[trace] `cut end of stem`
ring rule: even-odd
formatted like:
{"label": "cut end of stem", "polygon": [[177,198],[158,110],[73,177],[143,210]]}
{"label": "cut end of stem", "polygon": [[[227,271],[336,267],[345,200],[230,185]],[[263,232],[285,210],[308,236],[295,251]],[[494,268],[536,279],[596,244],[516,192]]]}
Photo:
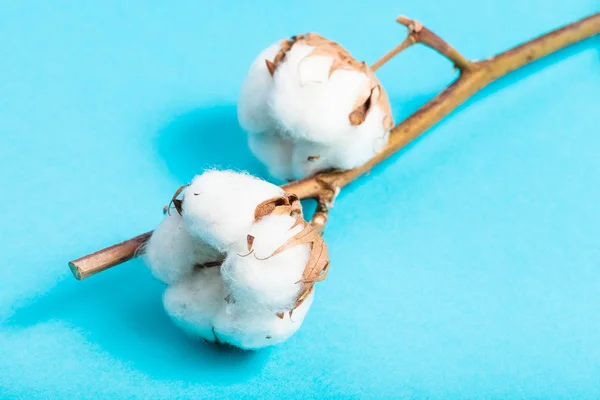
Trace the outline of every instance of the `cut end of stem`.
{"label": "cut end of stem", "polygon": [[83,278],[79,269],[76,264],[72,261],[68,263],[68,264],[72,274],[78,280],[82,280]]}
{"label": "cut end of stem", "polygon": [[409,29],[410,33],[414,32],[416,33],[420,32],[423,28],[423,26],[420,22],[416,20],[412,20],[405,16],[401,15],[396,18],[396,22],[397,22],[405,26]]}

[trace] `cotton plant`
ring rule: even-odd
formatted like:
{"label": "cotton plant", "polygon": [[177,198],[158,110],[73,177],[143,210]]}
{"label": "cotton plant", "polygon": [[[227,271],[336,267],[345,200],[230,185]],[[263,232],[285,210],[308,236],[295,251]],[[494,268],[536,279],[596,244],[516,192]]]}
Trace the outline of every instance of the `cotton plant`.
{"label": "cotton plant", "polygon": [[329,264],[327,248],[321,236],[304,218],[301,204],[298,198],[277,186],[244,173],[210,170],[196,177],[175,196],[162,222],[153,233],[145,248],[145,260],[154,276],[168,285],[163,296],[164,308],[174,323],[190,335],[214,343],[227,344],[244,349],[256,349],[280,343],[292,336],[301,326],[313,300],[315,282],[325,279]]}
{"label": "cotton plant", "polygon": [[340,44],[314,33],[308,33],[279,41],[261,52],[253,62],[242,86],[238,104],[238,116],[240,124],[247,132],[249,147],[255,155],[268,169],[271,175],[282,180],[300,179],[320,171],[332,169],[346,170],[362,165],[378,153],[387,144],[390,131],[394,124],[387,94],[371,68],[366,63],[355,60]]}

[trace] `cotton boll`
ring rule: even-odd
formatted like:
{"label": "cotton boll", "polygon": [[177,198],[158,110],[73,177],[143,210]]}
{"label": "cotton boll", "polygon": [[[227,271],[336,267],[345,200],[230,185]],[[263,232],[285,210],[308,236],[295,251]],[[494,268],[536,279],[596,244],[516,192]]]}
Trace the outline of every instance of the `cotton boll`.
{"label": "cotton boll", "polygon": [[[198,243],[215,249],[208,261],[224,260],[221,266],[188,268],[183,272],[163,279],[170,283],[163,297],[164,308],[174,323],[190,335],[217,343],[229,344],[245,349],[255,349],[280,343],[290,337],[299,329],[312,302],[315,282],[325,279],[329,264],[327,249],[322,237],[303,219],[300,201],[296,196],[286,193],[279,187],[246,174],[229,171],[206,171],[182,189],[182,200],[174,199],[177,213],[173,212],[157,229],[149,246],[149,256],[151,267],[166,276],[177,265],[189,265],[188,261],[197,259]],[[166,268],[156,268],[160,263]]]}
{"label": "cotton boll", "polygon": [[234,244],[245,243],[254,221],[254,214],[256,206],[265,200],[283,195],[283,190],[277,186],[244,173],[210,170],[194,178],[192,182],[183,192],[182,213],[187,231],[195,237],[207,243],[221,252],[226,253]]}
{"label": "cotton boll", "polygon": [[260,87],[252,97],[245,88],[240,99],[240,110],[260,110],[255,114],[265,123],[257,124],[250,123],[244,112],[240,113],[240,123],[249,134],[249,144],[252,151],[268,168],[270,174],[280,179],[299,179],[326,169],[351,169],[363,164],[379,152],[386,144],[393,124],[389,100],[381,84],[366,64],[356,60],[340,45],[316,34],[310,33],[281,41],[277,53],[276,46],[262,53],[253,64],[244,84],[244,88]]}
{"label": "cotton boll", "polygon": [[185,229],[183,219],[177,212],[168,213],[159,226],[155,229],[145,247],[144,260],[155,277],[168,284],[175,283],[192,272],[195,265],[222,259],[223,255],[202,241],[191,236]]}
{"label": "cotton boll", "polygon": [[220,342],[224,342],[243,349],[254,350],[281,343],[290,338],[301,326],[312,303],[314,294],[310,294],[306,299],[294,312],[292,316],[286,314],[284,318],[280,318],[268,310],[255,310],[250,313],[243,303],[228,304],[215,316],[214,323],[215,331]]}
{"label": "cotton boll", "polygon": [[274,83],[270,73],[267,68],[265,60],[272,60],[281,48],[281,44],[277,43],[272,45],[259,54],[252,64],[245,80],[242,86],[238,102],[238,117],[240,124],[246,131],[254,133],[260,133],[273,128],[273,121],[268,108],[269,95]]}
{"label": "cotton boll", "polygon": [[225,295],[219,267],[210,267],[197,270],[185,279],[168,287],[163,296],[163,304],[167,313],[174,323],[192,337],[199,337],[211,342],[215,342],[215,337],[213,331],[213,321],[216,315],[224,310],[225,302]]}
{"label": "cotton boll", "polygon": [[235,303],[243,304],[246,308],[263,309],[268,309],[272,314],[288,312],[294,308],[300,292],[304,286],[300,281],[310,256],[310,244],[300,244],[292,246],[275,255],[270,256],[291,238],[303,229],[302,224],[292,228],[298,218],[287,215],[270,215],[263,218],[253,225],[249,235],[253,238],[252,245],[252,250],[249,255],[247,249],[240,247],[229,253],[222,266],[222,273],[225,289]]}

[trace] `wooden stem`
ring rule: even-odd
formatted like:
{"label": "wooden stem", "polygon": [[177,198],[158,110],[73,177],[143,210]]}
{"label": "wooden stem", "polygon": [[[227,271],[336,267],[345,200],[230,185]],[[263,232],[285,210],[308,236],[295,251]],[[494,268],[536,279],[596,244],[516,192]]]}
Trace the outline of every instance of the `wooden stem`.
{"label": "wooden stem", "polygon": [[142,246],[147,242],[153,232],[151,231],[120,243],[101,250],[73,261],[69,262],[69,266],[72,273],[76,279],[81,280],[100,272],[127,261],[135,257],[141,253]]}
{"label": "wooden stem", "polygon": [[[486,60],[475,62],[468,61],[441,39],[420,24],[402,17],[397,21],[409,27],[410,35],[416,35],[416,40],[434,49],[454,62],[461,72],[457,80],[405,120],[392,129],[389,141],[384,149],[364,165],[351,170],[322,173],[286,184],[282,187],[288,192],[296,194],[300,198],[320,198],[330,195],[332,187],[342,188],[369,171],[376,165],[398,151],[438,122],[474,94],[495,80],[532,62],[575,43],[600,33],[600,12],[532,40]],[[126,261],[138,255],[140,247],[151,236],[150,232],[68,263],[76,278],[81,279]]]}

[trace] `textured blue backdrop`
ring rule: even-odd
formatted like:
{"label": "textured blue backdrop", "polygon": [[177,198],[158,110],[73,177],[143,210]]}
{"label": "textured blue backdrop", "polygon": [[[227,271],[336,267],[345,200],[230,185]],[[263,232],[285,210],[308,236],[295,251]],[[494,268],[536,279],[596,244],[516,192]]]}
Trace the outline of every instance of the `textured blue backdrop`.
{"label": "textured blue backdrop", "polygon": [[[252,354],[219,349],[191,342],[167,320],[160,305],[161,287],[137,260],[80,283],[71,278],[66,261],[155,227],[161,219],[161,209],[177,187],[208,166],[230,166],[266,176],[249,152],[235,117],[235,99],[249,63],[261,49],[280,37],[312,30],[342,42],[355,56],[371,62],[404,37],[404,30],[393,22],[399,12],[421,20],[471,58],[482,58],[598,10],[597,0],[417,1],[328,2],[320,0],[235,2],[11,2],[3,0],[0,7],[0,255],[0,399],[233,398],[295,398],[317,396],[336,398],[549,398],[598,398],[600,394],[600,77],[600,38],[588,40],[524,69],[483,91],[416,143],[343,192],[334,209],[326,235],[333,262],[328,280],[319,286],[315,304],[302,330],[285,345]],[[384,67],[379,74],[390,95],[397,119],[407,116],[455,77],[448,63],[428,50],[413,48]]]}

